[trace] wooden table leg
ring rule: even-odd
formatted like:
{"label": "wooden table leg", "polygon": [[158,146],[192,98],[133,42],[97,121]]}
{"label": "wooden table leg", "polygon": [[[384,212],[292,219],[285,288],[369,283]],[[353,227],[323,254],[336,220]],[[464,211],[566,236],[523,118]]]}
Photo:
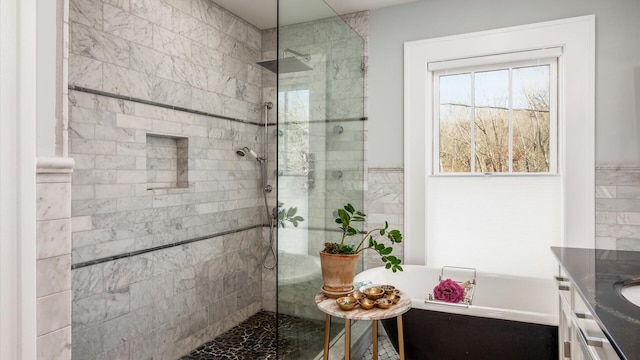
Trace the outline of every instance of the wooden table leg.
{"label": "wooden table leg", "polygon": [[344,360],[350,360],[350,347],[351,327],[351,323],[350,319],[345,319],[345,353]]}
{"label": "wooden table leg", "polygon": [[326,316],[325,327],[324,348],[323,358],[324,360],[328,360],[329,354],[329,348],[330,332],[331,320],[331,316],[327,314]]}
{"label": "wooden table leg", "polygon": [[377,330],[377,320],[373,320],[372,323],[372,336],[373,356],[373,360],[378,360],[378,353]]}
{"label": "wooden table leg", "polygon": [[401,360],[405,360],[404,347],[403,324],[402,326],[402,315],[398,315],[397,318],[398,341],[399,353],[399,359]]}

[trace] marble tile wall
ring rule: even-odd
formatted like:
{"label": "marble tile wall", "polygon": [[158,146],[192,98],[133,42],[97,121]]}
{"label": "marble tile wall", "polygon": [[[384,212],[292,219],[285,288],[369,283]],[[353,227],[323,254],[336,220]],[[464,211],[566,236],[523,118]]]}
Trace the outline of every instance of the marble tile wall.
{"label": "marble tile wall", "polygon": [[596,169],[595,208],[596,212],[596,247],[604,249],[629,250],[640,251],[640,165],[617,165],[597,164]]}
{"label": "marble tile wall", "polygon": [[[244,146],[259,149],[262,118],[262,74],[256,62],[260,57],[261,35],[258,30],[208,0],[175,1],[163,0],[70,0],[69,85],[119,95],[121,99],[75,90],[70,91],[69,153],[76,163],[71,190],[73,288],[73,356],[82,359],[175,359],[240,322],[261,309],[261,262],[267,243],[261,226],[267,221],[263,207],[257,163],[248,157],[239,158],[234,151]],[[162,178],[165,164],[171,169],[181,169],[157,161],[163,151],[147,145],[148,135],[177,139],[176,143],[188,140],[188,186],[149,190],[148,168]],[[207,116],[166,108],[146,101],[219,115]],[[174,243],[218,234],[224,235],[172,247]],[[175,156],[168,154],[167,158],[181,158],[179,145]],[[152,154],[153,164],[148,163],[149,150]],[[140,254],[123,258],[134,251]]]}
{"label": "marble tile wall", "polygon": [[[368,188],[365,194],[365,200],[367,207],[367,228],[377,227],[382,226],[386,220],[389,224],[390,228],[400,230],[404,235],[404,170],[401,168],[372,168],[368,170]],[[366,269],[383,265],[378,254],[372,251],[369,251],[364,253],[364,262],[363,267]],[[404,261],[404,244],[394,245],[393,255]],[[386,241],[387,246],[391,243]]]}
{"label": "marble tile wall", "polygon": [[54,359],[71,359],[71,299],[72,295],[71,284],[71,174],[73,167],[73,161],[66,158],[39,158],[37,166],[36,187],[37,204],[36,231],[36,303],[37,355],[39,360]]}

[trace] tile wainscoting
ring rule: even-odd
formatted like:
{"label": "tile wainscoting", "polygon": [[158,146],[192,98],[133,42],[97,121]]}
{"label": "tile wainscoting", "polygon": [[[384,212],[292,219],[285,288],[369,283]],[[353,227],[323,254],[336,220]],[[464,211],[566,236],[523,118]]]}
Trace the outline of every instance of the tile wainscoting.
{"label": "tile wainscoting", "polygon": [[640,164],[627,164],[623,165],[613,164],[597,164],[596,169],[595,209],[596,213],[596,248],[607,249],[640,251]]}

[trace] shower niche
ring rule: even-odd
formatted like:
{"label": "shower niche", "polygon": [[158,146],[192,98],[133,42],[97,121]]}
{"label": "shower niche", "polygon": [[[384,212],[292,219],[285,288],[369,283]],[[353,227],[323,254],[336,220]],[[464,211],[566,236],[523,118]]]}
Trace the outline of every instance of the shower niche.
{"label": "shower niche", "polygon": [[189,139],[185,137],[163,135],[146,133],[146,178],[147,190],[170,189],[184,189],[188,188],[188,161]]}

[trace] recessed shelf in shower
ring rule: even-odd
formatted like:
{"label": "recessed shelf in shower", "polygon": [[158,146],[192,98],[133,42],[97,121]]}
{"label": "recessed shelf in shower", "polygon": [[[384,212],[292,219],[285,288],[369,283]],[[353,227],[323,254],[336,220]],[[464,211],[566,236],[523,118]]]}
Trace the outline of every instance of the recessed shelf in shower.
{"label": "recessed shelf in shower", "polygon": [[147,190],[179,188],[188,188],[188,138],[173,136],[146,133],[146,166]]}

